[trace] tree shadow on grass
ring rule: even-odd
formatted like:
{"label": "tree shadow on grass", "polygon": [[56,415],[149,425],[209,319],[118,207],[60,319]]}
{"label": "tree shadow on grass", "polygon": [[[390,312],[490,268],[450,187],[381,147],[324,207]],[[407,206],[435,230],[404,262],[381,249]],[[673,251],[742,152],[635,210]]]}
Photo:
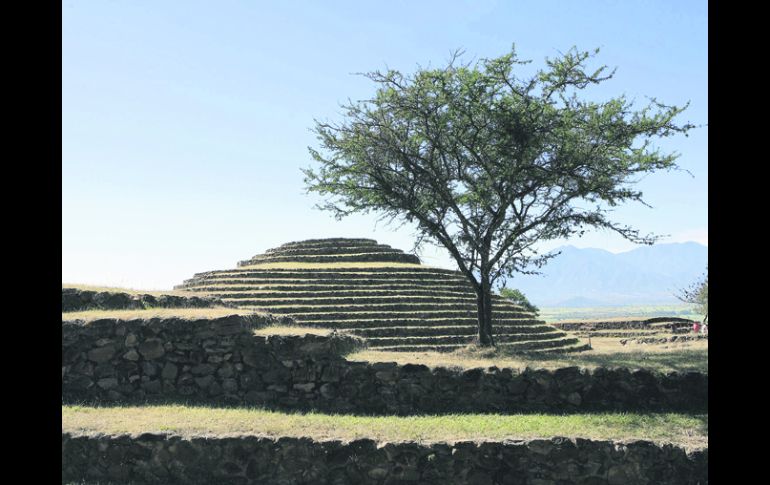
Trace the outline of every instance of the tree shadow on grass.
{"label": "tree shadow on grass", "polygon": [[591,368],[595,367],[616,368],[641,369],[663,372],[700,372],[708,375],[708,349],[685,349],[666,352],[646,352],[642,350],[625,352],[598,352],[590,350],[578,353],[568,354],[553,354],[519,353],[507,351],[503,346],[494,350],[480,351],[476,356],[486,358],[492,361],[496,359],[508,359],[520,361],[527,366],[535,368],[540,367],[554,368],[574,366]]}
{"label": "tree shadow on grass", "polygon": [[687,372],[692,371],[708,373],[708,351],[690,350],[655,353],[641,352],[619,352],[599,354],[588,351],[574,357],[575,361],[595,366],[606,367],[642,368],[649,370]]}

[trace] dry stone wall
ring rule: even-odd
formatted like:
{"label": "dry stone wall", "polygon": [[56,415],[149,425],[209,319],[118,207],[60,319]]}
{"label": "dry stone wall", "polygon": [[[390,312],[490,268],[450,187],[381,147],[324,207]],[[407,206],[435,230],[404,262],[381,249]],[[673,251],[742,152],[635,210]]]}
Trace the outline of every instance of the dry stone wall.
{"label": "dry stone wall", "polygon": [[675,343],[699,341],[708,340],[708,335],[674,335],[669,337],[649,337],[630,339],[621,339],[620,342],[622,345],[633,344],[638,344],[642,345],[649,344],[662,344]]}
{"label": "dry stone wall", "polygon": [[124,309],[142,309],[150,307],[173,308],[203,308],[219,306],[232,307],[234,306],[214,297],[208,297],[169,295],[133,294],[121,292],[82,290],[77,288],[62,288],[62,312],[99,309],[105,310]]}
{"label": "dry stone wall", "polygon": [[457,412],[572,412],[602,410],[708,410],[708,375],[693,372],[663,374],[645,370],[611,369],[581,370],[575,367],[555,370],[470,369],[465,371],[408,364],[355,362],[344,360],[343,355],[361,345],[361,340],[348,335],[256,336],[252,330],[269,323],[275,316],[232,316],[206,320],[167,319],[74,321],[62,323],[62,397],[65,402],[92,401],[141,402],[179,400],[194,402],[258,405],[277,409],[380,414],[401,414]]}
{"label": "dry stone wall", "polygon": [[452,485],[528,484],[533,485],[560,484],[612,485],[671,484],[708,484],[708,450],[687,453],[679,447],[642,441],[624,443],[561,438],[479,443],[469,442],[422,444],[408,442],[380,444],[367,439],[345,443],[338,441],[315,441],[308,438],[226,437],[184,438],[177,436],[147,433],[137,436],[74,435],[62,433],[62,480],[92,480],[100,483],[229,484],[401,484],[410,483]]}
{"label": "dry stone wall", "polygon": [[680,328],[688,328],[694,323],[690,320],[674,317],[658,317],[644,320],[605,321],[562,322],[555,322],[550,324],[559,329],[569,331],[602,330],[628,330],[632,329],[641,330],[653,329],[666,330],[672,330]]}

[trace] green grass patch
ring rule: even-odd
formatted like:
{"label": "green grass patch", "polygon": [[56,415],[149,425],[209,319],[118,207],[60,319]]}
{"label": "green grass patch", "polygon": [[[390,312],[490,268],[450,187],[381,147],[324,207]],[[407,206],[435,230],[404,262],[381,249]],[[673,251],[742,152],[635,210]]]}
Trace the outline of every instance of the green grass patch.
{"label": "green grass patch", "polygon": [[642,439],[665,443],[672,443],[689,448],[704,448],[708,446],[708,414],[699,415],[664,413],[606,413],[559,415],[537,414],[508,415],[490,414],[458,414],[399,417],[391,416],[373,416],[334,415],[315,413],[287,413],[259,409],[198,407],[181,405],[92,407],[62,405],[62,431],[75,433],[136,434],[147,432],[167,432],[183,436],[242,435],[305,437],[321,440],[332,439],[349,440],[368,438],[383,442],[417,441],[428,442],[482,441],[560,436],[619,440]]}

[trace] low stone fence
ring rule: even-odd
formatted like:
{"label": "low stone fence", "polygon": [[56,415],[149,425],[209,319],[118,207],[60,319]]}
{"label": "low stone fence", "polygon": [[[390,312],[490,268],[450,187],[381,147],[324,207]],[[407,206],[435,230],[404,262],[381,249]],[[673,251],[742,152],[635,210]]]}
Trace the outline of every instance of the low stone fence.
{"label": "low stone fence", "polygon": [[631,344],[648,345],[675,343],[699,341],[708,340],[708,335],[699,335],[675,335],[668,337],[647,337],[628,339],[621,339],[620,342],[623,345]]}
{"label": "low stone fence", "polygon": [[565,331],[615,330],[636,329],[663,329],[672,330],[683,327],[687,328],[692,325],[692,320],[675,317],[656,317],[644,320],[602,321],[566,322],[554,322],[550,324]]}
{"label": "low stone fence", "polygon": [[685,484],[708,484],[708,449],[689,453],[677,447],[642,441],[624,443],[561,438],[474,443],[470,442],[423,444],[409,442],[380,444],[367,439],[345,443],[338,441],[315,441],[309,438],[219,437],[184,438],[177,436],[147,433],[137,436],[74,435],[62,433],[62,481],[87,479],[101,483],[228,484],[386,484],[409,483],[453,485],[531,484],[535,485],[583,483],[596,485]]}
{"label": "low stone fence", "polygon": [[348,335],[256,336],[252,330],[270,323],[271,316],[234,316],[203,320],[164,319],[130,320],[101,319],[87,323],[80,321],[62,322],[62,399],[67,402],[90,401],[118,401],[125,402],[174,401],[258,405],[276,409],[376,414],[402,414],[464,412],[578,412],[600,410],[708,410],[708,375],[693,372],[664,374],[645,370],[611,369],[581,370],[575,367],[552,370],[471,369],[465,371],[408,364],[355,362],[345,360],[342,355],[362,345],[362,340]]}
{"label": "low stone fence", "polygon": [[122,292],[82,290],[77,288],[62,288],[62,312],[98,309],[108,310],[119,309],[142,309],[150,307],[173,308],[203,308],[219,306],[232,307],[233,305],[222,302],[219,298],[211,297],[168,295],[134,294]]}

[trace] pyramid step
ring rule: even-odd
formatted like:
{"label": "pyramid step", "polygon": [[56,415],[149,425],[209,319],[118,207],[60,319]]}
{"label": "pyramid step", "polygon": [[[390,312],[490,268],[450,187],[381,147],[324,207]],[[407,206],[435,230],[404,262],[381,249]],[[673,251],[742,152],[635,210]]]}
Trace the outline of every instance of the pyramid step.
{"label": "pyramid step", "polygon": [[399,299],[421,297],[446,298],[476,298],[473,294],[466,291],[448,291],[424,289],[400,290],[340,289],[332,291],[325,289],[314,291],[308,291],[293,289],[267,289],[257,290],[247,287],[222,290],[213,288],[206,292],[207,295],[232,299],[251,299],[298,298],[302,299],[309,298],[354,297],[387,297]]}
{"label": "pyramid step", "polygon": [[289,242],[282,245],[274,249],[287,248],[307,247],[324,246],[371,246],[378,245],[377,241],[373,239],[363,238],[324,238],[322,239],[313,239]]}
{"label": "pyramid step", "polygon": [[266,312],[284,314],[305,313],[378,312],[395,312],[418,311],[430,312],[435,311],[459,311],[471,315],[476,314],[477,310],[475,303],[470,302],[448,303],[413,303],[408,302],[379,304],[374,303],[326,304],[321,303],[317,304],[264,305],[257,301],[244,300],[238,305],[245,308],[257,308]]}
{"label": "pyramid step", "polygon": [[391,346],[379,347],[368,349],[372,351],[388,352],[431,352],[448,353],[466,347],[467,344],[455,344],[453,345],[413,345]]}
{"label": "pyramid step", "polygon": [[254,268],[249,268],[237,270],[227,270],[193,275],[193,279],[199,280],[208,279],[272,279],[276,278],[287,279],[379,279],[389,280],[393,278],[411,280],[426,279],[433,279],[468,283],[468,279],[458,273],[448,274],[431,270],[417,270],[412,266],[401,268],[394,267],[376,268],[340,268],[336,270],[319,270],[296,268],[290,269],[268,268],[264,269]]}
{"label": "pyramid step", "polygon": [[467,279],[451,276],[445,276],[433,274],[383,273],[353,273],[337,274],[331,273],[319,274],[294,272],[274,275],[266,274],[222,274],[198,277],[188,280],[182,283],[196,283],[207,282],[211,284],[218,284],[223,281],[262,282],[274,284],[286,284],[286,282],[301,282],[321,284],[356,284],[360,282],[367,282],[383,284],[438,284],[442,283],[473,288]]}
{"label": "pyramid step", "polygon": [[308,280],[222,280],[220,281],[202,281],[176,286],[191,291],[257,291],[261,290],[284,291],[401,291],[427,292],[434,291],[469,293],[473,291],[469,285],[455,283],[431,285],[427,284],[417,285],[412,282],[396,282],[392,283],[355,281],[348,284],[337,282],[328,282]]}
{"label": "pyramid step", "polygon": [[[314,311],[315,312],[348,310],[352,311],[379,310],[391,311],[408,310],[461,310],[477,312],[477,304],[474,298],[418,297],[354,297],[350,298],[314,298],[244,299],[220,298],[222,302],[244,307],[257,307],[266,311],[292,311],[285,308],[298,308],[300,312]],[[523,309],[506,302],[501,302],[493,305],[493,311],[524,311]]]}
{"label": "pyramid step", "polygon": [[[333,328],[349,330],[354,329],[383,328],[391,327],[426,327],[451,326],[476,327],[478,322],[477,318],[398,318],[394,319],[382,318],[375,318],[367,320],[363,319],[357,320],[306,320],[302,321],[302,325],[324,328]],[[497,325],[504,325],[521,326],[523,327],[544,325],[543,321],[530,318],[514,318],[512,319],[503,319],[493,322],[493,329]]]}
{"label": "pyramid step", "polygon": [[[476,319],[475,312],[449,310],[451,311],[381,311],[354,311],[332,313],[326,312],[291,312],[287,313],[292,318],[297,321],[305,322],[322,321],[336,321],[365,320],[378,319],[397,320],[402,321],[407,318],[426,319],[456,319],[465,318]],[[522,312],[494,312],[493,318],[501,319],[528,318],[532,318],[531,316]],[[271,313],[279,313],[274,311]]]}
{"label": "pyramid step", "polygon": [[218,280],[211,280],[189,281],[175,287],[175,289],[194,290],[199,291],[198,288],[236,287],[250,289],[284,289],[297,288],[307,291],[345,289],[351,290],[355,289],[366,290],[371,288],[383,290],[388,289],[398,290],[402,289],[427,290],[462,291],[472,293],[474,289],[468,284],[442,280],[433,280],[417,281],[396,279],[390,280],[337,280],[277,279],[273,280],[257,279],[222,279]]}
{"label": "pyramid step", "polygon": [[328,255],[295,255],[291,256],[273,255],[269,255],[257,256],[251,259],[239,262],[237,266],[249,266],[259,264],[277,262],[329,263],[348,262],[398,262],[419,264],[421,260],[415,255],[408,254],[401,252],[374,252],[370,253],[363,253]]}
{"label": "pyramid step", "polygon": [[[454,309],[452,305],[427,305],[419,304],[415,305],[404,304],[400,305],[351,305],[347,307],[341,306],[296,306],[282,307],[276,306],[267,308],[255,306],[239,306],[239,308],[290,316],[297,321],[323,320],[353,320],[377,318],[384,318],[395,319],[408,317],[421,318],[476,318],[477,310],[475,306],[458,306]],[[492,312],[493,318],[532,318],[532,315],[516,310],[499,309]]]}
{"label": "pyramid step", "polygon": [[[466,345],[471,343],[476,339],[476,335],[443,335],[439,336],[413,337],[395,337],[367,338],[366,342],[369,348],[384,346],[415,345]],[[494,338],[497,343],[526,342],[534,342],[555,340],[562,341],[567,334],[557,331],[539,334],[494,334]]]}
{"label": "pyramid step", "polygon": [[626,332],[618,331],[573,331],[572,333],[577,336],[586,337],[616,338],[648,336],[664,335],[667,333],[656,330],[644,331],[635,330]]}
{"label": "pyramid step", "polygon": [[426,278],[416,279],[396,277],[389,277],[382,275],[355,277],[324,278],[312,277],[306,278],[304,274],[302,278],[287,277],[265,278],[231,278],[221,277],[187,280],[181,286],[196,286],[229,284],[252,285],[295,285],[299,284],[350,287],[380,285],[390,286],[394,285],[401,286],[410,286],[416,288],[450,287],[457,288],[463,288],[469,291],[473,291],[472,287],[467,281],[444,278]]}
{"label": "pyramid step", "polygon": [[[578,339],[562,339],[564,340],[544,341],[501,343],[497,347],[503,347],[508,351],[520,353],[531,353],[536,354],[545,353],[549,354],[556,353],[577,352],[589,349],[587,345],[579,345]],[[406,345],[376,347],[369,349],[373,351],[408,352],[439,352],[443,353],[450,352],[464,348],[468,344],[446,344],[444,345]]]}
{"label": "pyramid step", "polygon": [[[478,335],[478,326],[476,321],[470,324],[461,326],[452,325],[440,326],[411,326],[403,327],[345,328],[346,332],[369,339],[379,337],[413,337],[443,335]],[[555,328],[545,325],[493,325],[493,330],[494,334],[535,334],[557,332]]]}
{"label": "pyramid step", "polygon": [[275,295],[270,295],[266,298],[255,298],[246,294],[243,298],[239,297],[235,298],[230,296],[219,298],[223,301],[241,305],[270,307],[277,306],[314,306],[318,305],[327,306],[346,306],[353,305],[357,306],[378,305],[399,305],[406,303],[415,305],[422,304],[449,305],[459,308],[464,308],[469,305],[476,306],[475,298],[461,297],[434,297],[397,295],[387,296],[326,297],[310,298],[302,298],[290,296],[283,298],[275,298]]}
{"label": "pyramid step", "polygon": [[290,253],[273,253],[257,255],[248,260],[255,264],[259,264],[263,262],[331,262],[348,261],[350,257],[354,261],[368,262],[371,261],[394,262],[402,258],[407,259],[413,259],[417,257],[415,256],[391,249],[382,251],[378,250],[359,249],[359,250],[325,253],[309,251],[306,255],[303,250],[296,250]]}
{"label": "pyramid step", "polygon": [[381,252],[399,252],[403,253],[403,251],[397,250],[388,245],[376,244],[367,246],[355,245],[342,245],[338,246],[322,245],[298,247],[281,247],[269,249],[263,253],[256,255],[257,256],[287,255],[305,254],[303,255],[330,254],[368,253]]}
{"label": "pyramid step", "polygon": [[297,273],[325,274],[366,273],[384,273],[393,274],[397,273],[430,274],[445,276],[455,276],[461,278],[466,278],[461,272],[454,270],[414,264],[409,264],[405,265],[380,266],[322,267],[305,268],[301,267],[271,268],[236,268],[217,270],[212,270],[193,274],[194,277],[201,277],[220,274],[235,273],[255,273],[266,274]]}
{"label": "pyramid step", "polygon": [[318,279],[361,278],[399,278],[414,279],[427,278],[462,281],[467,282],[467,278],[459,272],[419,266],[420,265],[405,265],[403,266],[368,267],[303,268],[299,267],[285,268],[239,268],[223,270],[217,270],[194,274],[192,279],[202,279],[226,277],[231,278],[314,278]]}

